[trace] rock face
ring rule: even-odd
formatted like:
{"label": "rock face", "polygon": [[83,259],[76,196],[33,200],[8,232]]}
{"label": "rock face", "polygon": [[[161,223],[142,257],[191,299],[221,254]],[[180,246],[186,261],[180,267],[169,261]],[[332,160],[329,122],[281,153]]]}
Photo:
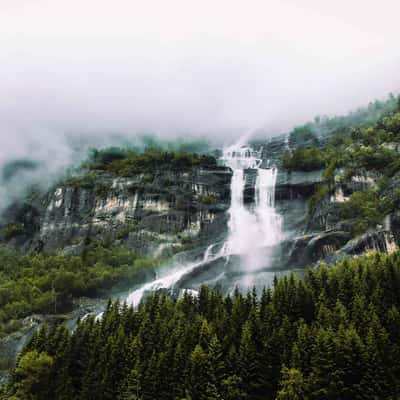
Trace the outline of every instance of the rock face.
{"label": "rock face", "polygon": [[280,200],[307,199],[314,194],[317,185],[322,182],[322,171],[318,170],[319,171],[302,172],[296,171],[290,172],[281,168],[278,172],[275,196],[276,200]]}
{"label": "rock face", "polygon": [[376,251],[390,253],[398,249],[398,244],[391,230],[371,230],[360,236],[347,242],[340,250],[335,253],[329,254],[326,258],[327,263],[333,263],[338,261],[345,257],[349,257],[372,251]]}
{"label": "rock face", "polygon": [[[116,177],[100,172],[96,174],[95,182],[88,185],[84,183],[59,185],[43,196],[34,197],[28,202],[14,206],[8,210],[3,227],[14,224],[12,238],[7,238],[9,243],[25,250],[52,250],[72,254],[80,254],[89,240],[110,240],[116,244],[128,246],[143,253],[158,257],[166,257],[186,249],[203,247],[222,239],[225,234],[228,216],[226,212],[230,203],[230,185],[232,171],[225,167],[194,167],[179,172],[157,170],[151,173],[134,175],[128,178]],[[282,261],[289,268],[324,260],[329,261],[338,259],[343,255],[356,255],[372,249],[391,251],[400,244],[400,213],[389,215],[382,225],[358,238],[351,238],[353,220],[343,220],[340,212],[341,204],[347,201],[354,191],[374,189],[382,176],[361,170],[344,184],[341,179],[329,194],[321,196],[310,212],[310,200],[323,181],[322,170],[306,172],[285,170],[280,164],[280,156],[299,144],[290,142],[287,136],[282,135],[263,142],[252,143],[253,147],[261,152],[263,168],[273,165],[279,166],[275,191],[275,203],[278,213],[282,215],[285,239]],[[244,170],[245,181],[244,198],[245,203],[254,203],[257,170]],[[391,196],[400,188],[400,174],[392,177],[382,197]],[[334,172],[337,178],[343,177],[343,171]]]}
{"label": "rock face", "polygon": [[[345,257],[349,257],[365,253],[372,250],[387,252],[393,252],[400,244],[400,212],[387,216],[381,225],[356,238],[352,237],[353,220],[344,220],[341,214],[341,203],[346,202],[353,192],[377,188],[378,182],[381,177],[379,173],[359,170],[357,175],[344,183],[339,180],[332,192],[332,194],[323,195],[310,211],[310,199],[323,182],[322,169],[308,172],[296,171],[287,171],[280,164],[280,157],[284,152],[293,150],[299,143],[289,143],[287,136],[278,136],[258,147],[262,149],[263,162],[264,166],[272,161],[279,166],[275,195],[277,211],[283,216],[283,229],[286,234],[286,241],[282,244],[285,261],[287,268],[305,267],[304,265],[317,263],[322,260],[329,263],[333,263]],[[393,193],[400,189],[400,174],[396,174],[391,179],[382,197],[389,196],[393,197]],[[337,178],[343,176],[343,171],[337,170],[335,174]]]}
{"label": "rock face", "polygon": [[245,169],[244,171],[245,185],[243,196],[244,196],[244,202],[247,203],[251,203],[255,201],[255,189],[257,178],[257,170],[255,169]]}
{"label": "rock face", "polygon": [[23,226],[24,230],[12,239],[11,243],[26,250],[34,248],[38,250],[44,249],[76,254],[82,253],[86,241],[96,239],[105,239],[128,245],[144,253],[161,256],[182,248],[192,242],[206,242],[218,235],[221,229],[221,225],[226,223],[226,212],[230,202],[230,184],[232,173],[229,168],[217,167],[210,169],[195,167],[182,172],[156,171],[152,174],[140,174],[128,178],[116,177],[99,172],[96,176],[96,182],[88,187],[83,184],[78,185],[60,184],[44,196],[40,196],[28,203],[11,208],[5,215],[6,225],[14,224]]}

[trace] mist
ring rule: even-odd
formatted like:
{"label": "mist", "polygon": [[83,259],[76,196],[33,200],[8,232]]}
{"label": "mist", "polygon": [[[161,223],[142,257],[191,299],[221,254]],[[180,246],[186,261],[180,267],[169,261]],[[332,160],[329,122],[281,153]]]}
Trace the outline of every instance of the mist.
{"label": "mist", "polygon": [[265,132],[265,137],[281,133],[318,115],[342,114],[400,90],[399,64],[400,58],[399,44],[400,28],[396,18],[400,10],[399,1],[387,0],[372,4],[356,0],[339,0],[329,5],[314,0],[232,2],[228,1],[123,1],[1,0],[0,22],[0,167],[13,160],[26,159],[39,162],[35,169],[23,169],[11,179],[0,181],[0,202],[3,206],[21,193],[28,183],[39,176],[43,186],[53,181],[60,172],[83,157],[88,147],[134,142],[144,133],[151,133],[164,139],[183,137],[205,138],[217,146],[232,143],[247,132]]}

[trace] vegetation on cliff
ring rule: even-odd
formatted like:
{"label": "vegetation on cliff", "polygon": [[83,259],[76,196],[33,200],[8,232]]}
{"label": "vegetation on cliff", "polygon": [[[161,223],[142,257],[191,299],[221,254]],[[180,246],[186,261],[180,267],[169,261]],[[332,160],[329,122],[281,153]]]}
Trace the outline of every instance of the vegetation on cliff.
{"label": "vegetation on cliff", "polygon": [[[61,184],[68,186],[77,187],[87,189],[94,189],[99,197],[106,196],[111,189],[110,185],[99,179],[99,172],[104,172],[117,177],[130,177],[136,175],[143,174],[142,181],[149,184],[153,179],[154,175],[161,171],[170,171],[174,173],[186,172],[195,167],[211,168],[216,167],[217,161],[215,157],[209,154],[208,145],[200,141],[196,141],[163,143],[149,137],[146,142],[148,144],[143,148],[138,148],[133,146],[121,147],[109,147],[101,149],[91,149],[86,160],[78,168],[68,171],[67,175],[62,179]],[[195,152],[196,148],[198,150],[204,150],[204,153]]]}
{"label": "vegetation on cliff", "polygon": [[[344,219],[353,219],[353,227],[352,231],[354,235],[364,232],[369,228],[381,223],[384,217],[400,207],[400,190],[387,191],[394,176],[400,172],[400,99],[392,96],[385,102],[373,102],[368,109],[364,111],[354,120],[354,115],[333,120],[336,124],[327,120],[323,123],[333,125],[329,135],[324,137],[324,141],[315,140],[312,144],[302,145],[283,155],[282,160],[283,166],[290,171],[309,171],[319,169],[323,169],[324,182],[320,185],[310,203],[311,214],[316,206],[325,197],[333,194],[337,188],[352,185],[348,200],[341,204],[340,217]],[[315,128],[318,124],[310,124],[310,134],[316,137]],[[300,142],[304,142],[304,132],[300,131],[302,138]],[[295,130],[292,135],[296,134]]]}
{"label": "vegetation on cliff", "polygon": [[106,149],[93,152],[91,160],[87,164],[88,170],[102,170],[107,171],[119,176],[128,176],[141,173],[152,172],[166,168],[175,171],[180,171],[188,169],[194,166],[216,166],[216,161],[214,157],[205,155],[199,155],[194,153],[167,151],[155,149],[151,149],[144,152],[137,152],[132,150],[122,149]]}
{"label": "vegetation on cliff", "polygon": [[367,107],[359,109],[343,116],[335,116],[331,117],[325,116],[317,116],[313,121],[297,127],[293,129],[289,136],[289,144],[293,147],[298,147],[302,146],[309,147],[314,147],[324,143],[326,139],[339,134],[348,134],[354,129],[366,128],[374,125],[387,115],[395,112],[398,107],[398,98],[391,93],[386,100],[376,100],[370,103]]}
{"label": "vegetation on cliff", "polygon": [[293,150],[283,155],[282,160],[283,166],[290,171],[308,171],[323,168],[335,161],[337,165],[348,163],[353,157],[360,165],[364,164],[369,167],[381,167],[386,155],[393,156],[391,152],[385,152],[386,148],[379,148],[378,154],[371,150],[377,150],[368,148],[351,147],[355,142],[376,146],[383,143],[389,143],[392,139],[399,140],[398,134],[392,135],[398,130],[399,124],[400,99],[392,95],[386,100],[372,102],[366,109],[361,109],[346,116],[324,117],[317,117],[314,122],[296,128],[289,134],[289,144]]}
{"label": "vegetation on cliff", "polygon": [[173,301],[164,292],[149,296],[137,311],[118,303],[110,304],[101,320],[85,319],[72,334],[63,326],[45,328],[37,333],[20,358],[7,396],[17,399],[149,399],[235,400],[246,399],[339,399],[397,399],[400,391],[400,253],[390,255],[376,254],[342,262],[331,268],[321,265],[317,270],[309,270],[304,277],[293,275],[275,280],[274,288],[265,290],[259,299],[253,291],[244,296],[238,290],[231,296],[224,297],[221,293],[203,287],[197,298],[188,293],[181,300]]}

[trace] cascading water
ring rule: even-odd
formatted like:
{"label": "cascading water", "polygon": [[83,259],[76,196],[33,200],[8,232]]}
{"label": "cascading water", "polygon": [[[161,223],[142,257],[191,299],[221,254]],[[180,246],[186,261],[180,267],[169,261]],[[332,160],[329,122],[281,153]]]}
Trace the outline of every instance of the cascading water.
{"label": "cascading water", "polygon": [[231,205],[229,211],[229,221],[228,225],[229,229],[229,235],[225,245],[225,252],[227,255],[234,254],[244,254],[252,249],[254,240],[258,240],[259,236],[258,226],[257,222],[256,215],[250,212],[244,205],[243,196],[245,184],[244,171],[243,169],[234,169],[231,184]]}
{"label": "cascading water", "polygon": [[[231,196],[232,200],[230,210],[229,234],[226,244],[227,254],[236,255],[236,263],[233,267],[241,272],[233,285],[245,288],[258,284],[263,280],[265,285],[270,278],[262,275],[264,271],[271,267],[274,261],[274,251],[277,244],[283,239],[281,217],[275,210],[275,187],[277,176],[277,167],[262,168],[257,158],[257,153],[241,146],[242,151],[232,148],[225,152],[224,157],[225,164],[233,168],[233,176],[231,186]],[[255,188],[255,205],[244,205],[243,194],[245,183],[245,170],[250,165],[257,173]],[[231,161],[227,155],[232,155]]]}
{"label": "cascading water", "polygon": [[256,194],[256,205],[255,212],[259,222],[261,233],[261,244],[264,246],[272,246],[278,243],[283,239],[282,228],[282,219],[275,209],[275,188],[277,176],[277,168],[274,167],[266,169],[259,168],[257,177],[255,190]]}
{"label": "cascading water", "polygon": [[[233,146],[225,150],[223,158],[224,164],[231,167],[233,171],[231,186],[231,204],[229,210],[228,237],[223,246],[214,253],[215,244],[210,245],[206,250],[201,261],[176,266],[154,281],[147,284],[129,294],[126,302],[135,306],[139,304],[145,292],[157,290],[163,288],[172,288],[183,279],[202,267],[223,258],[227,260],[234,255],[240,264],[240,281],[232,282],[230,286],[238,285],[248,287],[254,284],[257,272],[269,267],[272,259],[272,248],[283,239],[281,228],[281,217],[276,212],[274,206],[274,196],[277,171],[275,167],[264,169],[260,167],[262,161],[252,149],[244,146],[240,141],[240,145]],[[255,206],[245,206],[244,201],[245,177],[244,170],[247,168],[257,169],[257,175],[255,189]],[[223,276],[224,272],[218,275],[216,282]],[[229,264],[225,263],[226,268],[231,268]]]}
{"label": "cascading water", "polygon": [[147,284],[129,294],[127,298],[127,304],[137,306],[140,302],[146,292],[153,291],[160,289],[165,289],[173,287],[181,278],[190,273],[207,262],[212,261],[220,257],[220,253],[213,255],[211,254],[214,244],[207,247],[202,260],[198,262],[189,263],[185,265],[179,265],[174,268],[170,270],[163,276],[154,281],[150,282]]}

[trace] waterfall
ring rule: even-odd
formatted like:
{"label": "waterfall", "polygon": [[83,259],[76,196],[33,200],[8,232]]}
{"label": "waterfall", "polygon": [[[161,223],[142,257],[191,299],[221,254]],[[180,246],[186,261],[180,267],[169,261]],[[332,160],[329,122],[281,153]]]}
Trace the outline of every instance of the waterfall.
{"label": "waterfall", "polygon": [[[231,255],[239,256],[242,264],[243,282],[247,287],[252,286],[254,277],[250,274],[270,266],[272,249],[283,237],[281,229],[281,218],[274,208],[274,197],[277,172],[275,167],[265,169],[260,167],[262,161],[256,151],[241,144],[226,149],[222,158],[224,163],[232,168],[233,172],[231,183],[231,204],[229,209],[228,236],[222,248],[214,253],[215,244],[210,245],[205,251],[202,260],[177,266],[167,271],[161,276],[129,294],[127,303],[137,307],[146,291],[153,291],[163,288],[172,288],[183,278],[197,269],[222,257],[228,260]],[[249,206],[244,204],[245,168],[251,168],[257,170],[257,175],[255,187],[255,205]]]}
{"label": "waterfall", "polygon": [[173,287],[182,277],[191,272],[206,262],[212,261],[220,257],[220,253],[214,254],[213,256],[211,252],[215,244],[211,244],[206,250],[202,260],[198,262],[189,263],[185,265],[180,265],[170,270],[163,276],[145,285],[129,294],[127,298],[127,304],[137,306],[140,302],[145,292],[158,290],[159,289],[165,289]]}
{"label": "waterfall", "polygon": [[258,167],[255,189],[255,207],[246,207],[243,201],[243,195],[245,184],[244,173],[243,169],[234,169],[231,185],[231,206],[229,210],[229,234],[225,248],[227,254],[245,254],[250,253],[256,249],[262,247],[276,245],[283,237],[281,227],[281,217],[276,211],[274,207],[275,199],[275,187],[277,175],[277,171],[276,167],[265,169]]}
{"label": "waterfall", "polygon": [[264,246],[271,246],[275,245],[283,239],[282,228],[282,219],[275,209],[275,188],[277,176],[277,168],[273,167],[274,168],[265,169],[259,168],[255,187],[256,197],[255,199],[256,203],[255,213],[259,222],[261,234],[261,244]]}
{"label": "waterfall", "polygon": [[229,230],[228,234],[228,238],[225,245],[225,255],[238,254],[244,254],[252,250],[254,243],[259,240],[259,230],[256,215],[246,208],[243,199],[243,194],[245,186],[244,169],[234,169],[231,184],[231,205],[229,211],[229,219],[228,226]]}
{"label": "waterfall", "polygon": [[[247,147],[244,152],[230,147],[228,155],[233,155],[231,162],[225,154],[226,165],[235,167],[231,184],[231,206],[229,210],[229,234],[225,245],[226,255],[235,255],[239,256],[240,269],[242,276],[235,284],[247,288],[260,283],[260,272],[273,266],[275,246],[283,239],[282,226],[282,219],[275,209],[275,188],[277,176],[277,167],[261,168],[261,163],[257,160],[255,152],[251,151],[249,158]],[[244,205],[243,194],[245,186],[245,170],[249,164],[256,170],[257,174],[255,186],[255,205]],[[242,158],[243,153],[246,159]],[[266,165],[270,165],[269,160]]]}

